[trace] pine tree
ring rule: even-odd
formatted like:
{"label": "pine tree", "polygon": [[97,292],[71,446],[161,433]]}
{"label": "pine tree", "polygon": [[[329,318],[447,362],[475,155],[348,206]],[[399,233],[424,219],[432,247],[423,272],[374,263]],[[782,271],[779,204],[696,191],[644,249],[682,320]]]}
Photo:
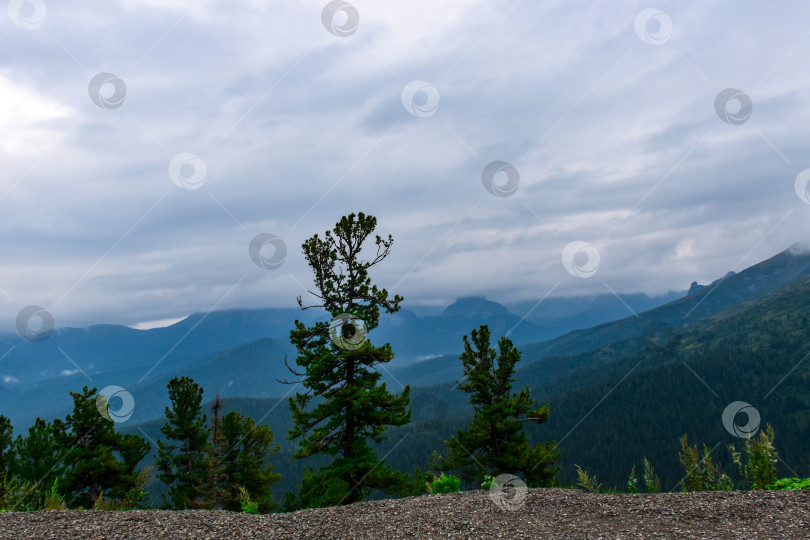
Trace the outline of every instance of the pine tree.
{"label": "pine tree", "polygon": [[13,459],[13,427],[9,418],[8,418],[0,414],[0,476],[4,475],[8,470],[10,463]]}
{"label": "pine tree", "polygon": [[224,509],[237,511],[241,508],[239,487],[246,489],[253,501],[258,504],[258,512],[263,513],[269,512],[278,506],[273,500],[271,494],[271,488],[282,476],[273,472],[274,466],[266,462],[268,457],[279,452],[280,448],[279,444],[273,445],[274,434],[267,425],[256,425],[253,419],[231,410],[221,421],[220,453],[221,471],[220,477],[222,497],[222,505]]}
{"label": "pine tree", "polygon": [[8,469],[10,473],[30,482],[36,482],[41,488],[46,488],[52,485],[54,480],[64,475],[65,467],[63,458],[68,449],[63,445],[64,437],[64,426],[61,420],[56,420],[51,424],[40,418],[37,418],[33,426],[29,428],[27,436],[18,435],[13,444],[12,454]]}
{"label": "pine tree", "polygon": [[139,473],[135,470],[138,464],[149,452],[150,444],[141,437],[134,435],[121,435],[114,430],[114,422],[100,414],[97,403],[96,389],[84,387],[82,393],[71,392],[74,402],[73,414],[67,416],[63,425],[58,425],[56,429],[57,441],[68,449],[64,462],[67,469],[60,487],[68,498],[68,506],[92,507],[102,494],[109,499],[124,500],[132,489],[137,485]]}
{"label": "pine tree", "polygon": [[[359,213],[345,216],[321,239],[317,234],[305,241],[302,247],[306,258],[315,275],[316,292],[309,292],[320,301],[320,305],[304,307],[299,296],[298,301],[303,310],[312,307],[325,309],[333,319],[340,316],[354,321],[337,329],[326,322],[318,322],[309,328],[297,319],[290,335],[298,353],[297,362],[304,372],[296,372],[307,391],[289,399],[294,425],[288,439],[300,439],[299,448],[293,457],[299,459],[321,454],[331,456],[334,460],[316,471],[307,468],[300,488],[298,505],[314,507],[362,501],[374,488],[399,494],[410,489],[407,478],[379,460],[369,445],[369,441],[379,442],[385,439],[384,433],[388,426],[400,426],[410,422],[410,388],[406,387],[399,396],[388,391],[385,383],[379,384],[381,374],[372,368],[392,360],[393,354],[389,343],[376,348],[363,335],[377,327],[381,308],[390,314],[398,311],[402,297],[388,298],[388,292],[372,284],[367,271],[388,256],[393,240],[389,234],[387,241],[376,234],[376,255],[367,262],[359,258],[364,243],[376,227],[376,218]],[[316,407],[307,409],[313,398],[318,398]]]}
{"label": "pine tree", "polygon": [[559,468],[552,467],[560,455],[555,443],[530,445],[523,429],[523,422],[543,423],[549,419],[549,404],[532,411],[534,400],[529,397],[529,387],[518,393],[512,393],[515,365],[520,359],[520,353],[508,338],[502,337],[498,342],[498,354],[490,345],[490,330],[484,325],[471,332],[471,340],[464,336],[464,351],[460,356],[464,369],[464,381],[458,388],[469,394],[474,410],[473,420],[467,430],[460,430],[454,438],[445,442],[449,451],[448,460],[436,455],[434,466],[446,470],[458,470],[465,481],[479,483],[488,475],[511,474],[521,473],[529,487],[550,487]]}
{"label": "pine tree", "polygon": [[217,393],[211,405],[212,419],[211,417],[210,440],[209,473],[208,483],[206,490],[211,508],[220,509],[226,496],[226,493],[222,486],[223,482],[222,461],[223,450],[222,425],[220,414],[223,404],[219,395]]}
{"label": "pine tree", "polygon": [[171,408],[166,407],[165,412],[167,422],[160,428],[167,441],[158,441],[158,454],[156,458],[156,465],[159,479],[169,486],[169,495],[175,508],[202,508],[211,507],[211,502],[206,490],[209,481],[210,467],[209,457],[210,453],[209,434],[206,417],[202,412],[203,389],[189,377],[172,378],[168,385]]}

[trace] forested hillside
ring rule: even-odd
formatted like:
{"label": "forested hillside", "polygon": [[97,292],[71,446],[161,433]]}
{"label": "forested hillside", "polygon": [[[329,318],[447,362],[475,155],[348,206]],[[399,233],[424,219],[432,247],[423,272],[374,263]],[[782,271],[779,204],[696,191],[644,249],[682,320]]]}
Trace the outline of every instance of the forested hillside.
{"label": "forested hillside", "polygon": [[[767,422],[773,425],[780,457],[779,476],[810,476],[810,362],[803,361],[810,350],[810,278],[805,277],[764,295],[703,320],[678,327],[666,327],[583,354],[547,357],[518,368],[515,388],[529,386],[538,403],[551,403],[551,418],[546,424],[526,426],[532,441],[556,440],[562,450],[558,480],[563,486],[576,483],[576,464],[597,475],[605,485],[622,488],[633,465],[638,470],[644,457],[648,458],[660,474],[664,490],[677,489],[684,472],[678,461],[679,437],[686,432],[692,440],[706,443],[729,473],[734,470],[726,444],[743,442],[726,431],[721,420],[725,406],[734,401],[747,401],[759,410],[763,429]],[[471,409],[466,397],[453,381],[439,385],[415,387],[412,391],[413,424],[390,430],[388,440],[377,449],[396,467],[406,471],[428,468],[433,450],[444,451],[443,442],[469,422]],[[270,424],[281,440],[291,424],[285,399],[226,399],[226,408],[233,408]],[[274,490],[278,496],[295,487],[303,467],[291,459],[292,444],[282,440],[282,451],[273,460],[283,477]],[[128,433],[141,429],[156,438],[159,421],[127,429]]]}

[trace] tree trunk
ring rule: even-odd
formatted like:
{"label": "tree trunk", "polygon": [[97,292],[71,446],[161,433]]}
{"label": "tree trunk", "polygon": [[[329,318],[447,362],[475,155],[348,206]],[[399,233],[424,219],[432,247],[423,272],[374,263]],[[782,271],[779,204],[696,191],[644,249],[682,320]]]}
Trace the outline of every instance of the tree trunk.
{"label": "tree trunk", "polygon": [[[353,412],[347,409],[346,414],[346,425],[344,433],[344,446],[343,453],[345,458],[354,458],[354,453],[353,449],[355,434],[355,420]],[[354,361],[347,362],[346,385],[346,389],[352,391],[354,384]]]}

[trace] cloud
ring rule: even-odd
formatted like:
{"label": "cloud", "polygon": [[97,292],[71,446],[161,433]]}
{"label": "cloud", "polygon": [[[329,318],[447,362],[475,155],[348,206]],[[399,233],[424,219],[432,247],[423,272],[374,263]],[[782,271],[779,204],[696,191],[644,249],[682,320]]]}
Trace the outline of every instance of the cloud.
{"label": "cloud", "polygon": [[[810,210],[795,194],[793,184],[809,141],[810,106],[802,97],[809,84],[807,42],[800,41],[810,6],[744,5],[726,1],[666,8],[673,32],[662,46],[642,42],[633,23],[645,4],[486,1],[385,3],[355,2],[361,21],[355,34],[342,38],[328,33],[320,22],[324,2],[120,2],[50,2],[42,26],[26,31],[6,18],[0,25],[7,54],[0,69],[0,151],[5,157],[0,182],[0,244],[4,249],[0,302],[0,329],[10,329],[20,308],[36,303],[53,312],[57,326],[170,320],[210,308],[289,306],[311,285],[311,274],[298,248],[307,237],[330,228],[343,215],[358,210],[378,215],[380,231],[397,239],[390,259],[376,269],[375,280],[414,303],[450,302],[457,296],[482,295],[502,301],[606,291],[658,293],[713,279],[770,256],[802,239]],[[600,267],[592,279],[574,279],[561,264],[562,249],[572,241],[586,241],[601,251]],[[260,233],[276,234],[286,242],[289,255],[279,270],[259,269],[248,257],[249,242]],[[481,170],[496,159],[512,164],[521,176],[515,195],[499,199],[483,189]],[[751,97],[754,112],[742,126],[724,123],[715,111],[715,98],[725,88],[739,88]],[[414,117],[401,104],[401,91],[414,79],[431,83],[442,98],[434,115]],[[203,160],[208,174],[197,190],[182,190],[169,177],[169,162],[180,153],[191,153]],[[120,108],[101,108],[89,96],[88,82],[102,71],[118,76],[127,89]]]}

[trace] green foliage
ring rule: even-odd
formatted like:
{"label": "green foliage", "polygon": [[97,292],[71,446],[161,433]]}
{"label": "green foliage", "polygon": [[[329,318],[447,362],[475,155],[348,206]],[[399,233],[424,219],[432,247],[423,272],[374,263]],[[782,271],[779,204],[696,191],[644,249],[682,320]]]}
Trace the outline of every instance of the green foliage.
{"label": "green foliage", "polygon": [[661,489],[661,483],[659,478],[649,460],[645,457],[643,461],[643,478],[647,492],[650,493],[660,493]]}
{"label": "green foliage", "polygon": [[56,440],[68,449],[63,462],[67,468],[59,487],[67,497],[68,506],[91,505],[101,496],[102,492],[108,492],[113,499],[122,500],[138,481],[137,464],[149,453],[149,443],[139,436],[118,434],[114,429],[114,422],[100,414],[97,405],[96,389],[84,388],[81,393],[71,392],[74,402],[74,412],[67,416],[63,426],[60,422],[55,428]]}
{"label": "green foliage", "polygon": [[481,484],[481,488],[485,490],[490,490],[493,486],[497,488],[497,483],[491,475],[485,475],[484,478],[483,482]]}
{"label": "green foliage", "polygon": [[680,438],[681,448],[679,459],[685,470],[686,478],[682,486],[683,491],[709,491],[732,490],[732,483],[729,477],[720,470],[720,465],[713,462],[708,447],[703,444],[703,457],[699,454],[697,445],[693,446],[688,445],[687,435],[685,434]]}
{"label": "green foliage", "polygon": [[59,481],[57,477],[53,482],[50,489],[46,493],[44,497],[43,506],[44,510],[63,510],[67,509],[64,495],[61,494],[58,489]]}
{"label": "green foliage", "polygon": [[485,324],[477,330],[472,330],[471,339],[464,335],[464,352],[460,355],[464,368],[465,382],[457,387],[469,395],[474,411],[473,419],[467,430],[458,431],[456,436],[445,442],[449,451],[448,459],[436,456],[434,465],[437,469],[458,470],[466,482],[483,481],[487,471],[522,471],[529,487],[550,487],[559,468],[552,467],[560,454],[554,443],[529,445],[522,423],[528,421],[540,424],[549,419],[549,405],[532,410],[534,401],[529,395],[528,387],[518,393],[512,393],[515,365],[520,359],[520,353],[508,338],[502,337],[498,342],[498,355],[490,345],[490,331]]}
{"label": "green foliage", "polygon": [[36,482],[38,487],[53,486],[57,479],[64,475],[67,468],[64,462],[65,455],[68,449],[64,444],[64,423],[57,419],[52,424],[40,418],[37,418],[33,426],[29,428],[27,437],[18,436],[13,444],[10,460],[8,466],[9,473],[31,482]]}
{"label": "green foliage", "polygon": [[240,503],[241,511],[248,514],[254,514],[254,515],[259,513],[259,503],[252,500],[248,490],[240,486],[238,489],[240,499]]}
{"label": "green foliage", "polygon": [[222,419],[221,426],[220,454],[221,458],[220,486],[224,495],[221,501],[223,509],[238,511],[242,506],[242,491],[251,493],[258,512],[266,513],[279,506],[273,500],[270,492],[272,485],[280,480],[280,475],[273,472],[274,466],[266,462],[268,457],[278,453],[281,447],[277,444],[273,445],[274,434],[267,425],[255,425],[254,420],[232,410]]}
{"label": "green foliage", "polygon": [[578,479],[577,485],[587,491],[594,493],[601,493],[602,484],[598,482],[596,475],[591,476],[578,465],[575,465],[577,469]]}
{"label": "green foliage", "polygon": [[451,475],[446,475],[442,472],[440,476],[433,476],[433,480],[426,483],[427,491],[432,494],[452,493],[461,491],[460,480],[458,477]]}
{"label": "green foliage", "polygon": [[[573,459],[561,459],[560,482],[571,485],[577,480],[573,462],[599,464],[599,478],[607,485],[624,485],[630,467],[645,455],[653,462],[665,492],[674,487],[684,475],[678,459],[678,436],[688,431],[691,440],[713,444],[730,438],[719,419],[724,405],[743,396],[765,396],[780,382],[778,389],[756,405],[763,419],[768,419],[780,435],[778,476],[809,476],[810,406],[807,389],[810,378],[810,361],[799,362],[810,350],[810,278],[804,276],[787,287],[759,297],[717,317],[698,321],[698,309],[684,319],[699,298],[695,294],[667,306],[670,315],[663,319],[660,310],[566,336],[567,342],[589,352],[571,356],[548,356],[563,351],[551,342],[520,346],[525,366],[518,370],[518,386],[529,385],[535,398],[554,403],[553,421],[541,427],[549,431],[548,439],[560,439],[595,406],[593,413],[565,439],[565,453]],[[783,257],[773,263],[787,266],[793,276],[806,275],[807,258]],[[718,447],[712,455],[720,458],[737,485],[744,488],[724,447]],[[714,301],[733,280],[725,280],[700,307]],[[594,351],[595,337],[610,339],[611,345]],[[718,400],[697,380],[695,373],[720,395]],[[771,280],[767,275],[745,285],[759,286]],[[598,403],[615,386],[607,407]],[[457,406],[448,402],[446,417],[456,414]],[[528,427],[530,440],[541,432]],[[635,339],[626,332],[631,326],[637,331]],[[794,467],[795,473],[789,471],[784,464]]]}
{"label": "green foliage", "polygon": [[728,446],[734,462],[738,467],[742,475],[751,482],[752,490],[765,490],[776,481],[776,465],[778,461],[778,456],[773,443],[774,435],[772,426],[768,424],[766,430],[760,431],[759,438],[749,438],[745,443],[746,463],[743,464],[741,453],[737,452],[733,444]]}
{"label": "green foliage", "polygon": [[13,428],[10,419],[0,414],[0,475],[4,474],[8,471],[10,463],[14,457],[12,444],[13,440]]}
{"label": "green foliage", "polygon": [[0,476],[0,507],[5,511],[31,511],[39,508],[39,496],[38,487],[35,482],[25,480],[16,476],[6,475]]}
{"label": "green foliage", "polygon": [[209,442],[209,429],[201,406],[203,389],[189,377],[175,378],[169,382],[168,386],[171,408],[167,407],[165,411],[167,421],[161,430],[167,441],[158,441],[158,454],[156,458],[156,466],[159,472],[158,478],[169,486],[169,496],[175,508],[210,508],[212,504],[206,488],[210,472],[209,454],[211,449]]}
{"label": "green foliage", "polygon": [[[356,502],[365,499],[375,488],[390,493],[406,493],[413,489],[412,481],[377,458],[368,442],[379,443],[385,439],[384,433],[389,426],[401,426],[410,422],[410,388],[406,387],[399,396],[389,392],[376,366],[389,362],[394,356],[389,344],[376,348],[367,339],[354,347],[339,346],[329,337],[329,322],[319,322],[310,327],[297,320],[289,338],[298,351],[296,362],[303,372],[292,371],[307,390],[288,400],[294,424],[287,437],[292,440],[299,439],[299,447],[293,458],[301,459],[317,455],[329,455],[333,461],[315,471],[305,470],[296,506],[315,507]],[[376,228],[376,218],[359,213],[343,217],[333,229],[320,238],[317,234],[305,241],[302,247],[308,263],[314,272],[316,289],[312,294],[321,302],[318,306],[334,317],[347,312],[361,321],[369,333],[378,326],[380,309],[392,314],[398,311],[402,297],[388,298],[388,292],[371,283],[367,270],[386,258],[394,241],[390,235],[387,240],[377,235],[375,241],[376,253],[373,259],[364,262],[359,257],[364,243]],[[314,398],[319,398],[316,406],[309,408]],[[300,296],[298,304],[304,308]]]}
{"label": "green foliage", "polygon": [[799,490],[810,489],[810,478],[801,479],[796,477],[792,477],[790,478],[783,478],[778,480],[767,486],[766,489],[773,490]]}
{"label": "green foliage", "polygon": [[212,508],[220,508],[225,498],[226,490],[222,473],[223,466],[222,461],[223,455],[229,450],[225,447],[222,436],[222,422],[220,411],[223,407],[223,403],[218,393],[212,402],[211,409],[210,445],[209,456],[209,473],[205,485],[207,495],[210,500]]}
{"label": "green foliage", "polygon": [[639,493],[638,483],[636,474],[635,465],[633,467],[627,481],[627,492],[632,494]]}
{"label": "green foliage", "polygon": [[150,465],[141,469],[138,474],[135,484],[126,494],[122,502],[122,509],[133,510],[141,506],[148,494],[147,487],[152,477],[154,469],[154,465]]}

